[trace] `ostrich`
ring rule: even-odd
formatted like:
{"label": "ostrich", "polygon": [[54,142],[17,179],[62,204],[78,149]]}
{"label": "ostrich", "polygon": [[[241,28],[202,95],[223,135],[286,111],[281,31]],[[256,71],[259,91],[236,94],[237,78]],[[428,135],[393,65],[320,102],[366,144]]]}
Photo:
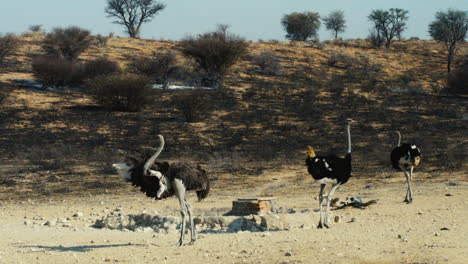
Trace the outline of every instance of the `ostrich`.
{"label": "ostrich", "polygon": [[411,184],[413,172],[414,168],[420,163],[421,157],[421,153],[419,149],[416,145],[412,144],[405,143],[401,144],[401,133],[398,131],[395,132],[398,134],[398,142],[397,147],[393,148],[390,155],[392,166],[399,171],[403,171],[406,177],[407,187],[407,191],[406,196],[404,202],[408,203],[406,204],[412,203],[413,199]]}
{"label": "ostrich", "polygon": [[175,195],[178,199],[180,204],[180,211],[182,218],[182,224],[180,238],[178,244],[181,247],[184,243],[184,238],[186,226],[186,216],[188,215],[191,233],[191,238],[190,245],[194,243],[196,239],[196,233],[191,206],[186,197],[186,191],[196,191],[199,202],[207,197],[210,190],[210,184],[206,172],[198,165],[182,162],[175,162],[170,164],[167,162],[158,162],[156,160],[164,148],[164,139],[162,135],[158,135],[161,142],[159,147],[155,154],[149,158],[145,155],[133,156],[127,157],[127,163],[123,163],[113,164],[113,166],[126,182],[131,182],[133,186],[139,187],[141,192],[145,193],[149,197],[159,200],[165,198]]}
{"label": "ostrich", "polygon": [[[324,228],[322,227],[330,228],[329,219],[329,212],[330,202],[334,193],[338,188],[341,185],[347,182],[352,175],[351,154],[351,141],[350,126],[354,121],[348,118],[346,121],[347,143],[347,153],[343,156],[338,156],[334,154],[323,156],[316,156],[314,149],[308,145],[307,152],[306,166],[308,167],[308,171],[316,182],[320,183],[319,203],[320,213],[320,220],[317,228]],[[326,211],[324,221],[322,215],[323,199],[326,198]],[[331,188],[326,197],[324,197],[324,190],[327,184],[332,184]]]}

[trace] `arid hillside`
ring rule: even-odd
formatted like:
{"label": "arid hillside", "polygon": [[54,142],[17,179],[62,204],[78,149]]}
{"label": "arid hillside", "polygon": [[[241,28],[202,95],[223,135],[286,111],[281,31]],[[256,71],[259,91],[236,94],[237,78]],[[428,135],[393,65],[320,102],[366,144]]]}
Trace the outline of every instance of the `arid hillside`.
{"label": "arid hillside", "polygon": [[[214,183],[214,189],[223,190],[249,188],[265,185],[272,180],[268,172],[275,171],[275,178],[284,177],[292,188],[298,183],[310,181],[304,165],[305,149],[310,144],[320,153],[345,150],[344,120],[349,117],[358,122],[352,128],[354,176],[358,178],[377,180],[396,175],[390,168],[389,154],[396,141],[395,129],[402,132],[403,141],[412,141],[421,148],[423,155],[418,177],[428,182],[446,180],[453,172],[456,178],[465,177],[461,172],[466,171],[468,142],[468,105],[466,97],[453,96],[445,91],[446,55],[441,44],[432,41],[418,40],[395,42],[390,49],[376,49],[364,40],[355,40],[317,43],[285,42],[249,43],[249,53],[236,64],[227,76],[225,89],[205,91],[197,96],[203,116],[200,122],[187,122],[181,111],[174,103],[174,98],[184,96],[188,91],[157,90],[156,100],[141,112],[108,111],[98,106],[78,87],[41,90],[26,88],[17,83],[14,79],[34,79],[31,68],[31,58],[41,53],[39,37],[21,37],[22,46],[17,54],[8,58],[7,64],[0,72],[0,87],[3,98],[0,104],[0,200],[39,196],[110,192],[130,187],[121,183],[110,165],[122,159],[122,153],[137,149],[156,150],[158,133],[165,135],[167,146],[160,159],[173,160],[181,159],[198,162],[208,170]],[[125,68],[133,58],[148,55],[155,51],[171,50],[177,54],[179,64],[190,68],[191,63],[180,54],[179,42],[111,38],[106,45],[89,49],[79,59],[85,61],[104,56],[117,62]],[[468,55],[468,46],[465,42],[458,52],[458,58]],[[265,195],[291,191],[265,188]],[[297,184],[298,189],[306,186]]]}

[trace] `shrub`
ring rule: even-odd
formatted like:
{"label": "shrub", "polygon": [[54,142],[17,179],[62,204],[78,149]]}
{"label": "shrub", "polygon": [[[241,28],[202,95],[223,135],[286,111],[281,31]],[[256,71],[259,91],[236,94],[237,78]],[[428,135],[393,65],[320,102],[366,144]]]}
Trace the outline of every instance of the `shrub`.
{"label": "shrub", "polygon": [[448,90],[453,93],[460,94],[468,94],[468,60],[466,60],[454,71],[449,74],[449,76],[447,84],[448,86]]}
{"label": "shrub", "polygon": [[15,53],[18,49],[20,45],[18,38],[13,34],[8,34],[0,38],[0,65],[4,62],[5,58]]}
{"label": "shrub", "polygon": [[83,76],[87,79],[91,79],[100,75],[106,75],[120,72],[121,70],[120,66],[115,62],[103,57],[97,59],[89,61],[86,62],[83,67]]}
{"label": "shrub", "polygon": [[367,38],[367,39],[371,44],[373,46],[377,48],[379,48],[383,45],[384,39],[376,30],[374,30],[370,32]]}
{"label": "shrub", "polygon": [[247,52],[248,43],[241,37],[218,30],[214,32],[201,34],[197,38],[189,37],[181,41],[182,52],[184,55],[193,59],[198,67],[203,73],[202,85],[217,88],[221,87],[224,82],[224,76],[232,65]]}
{"label": "shrub", "polygon": [[82,72],[82,65],[78,63],[66,60],[62,58],[46,56],[39,56],[34,58],[33,57],[32,66],[33,73],[38,80],[41,81],[44,86],[60,86],[71,85],[80,83],[83,77]]}
{"label": "shrub", "polygon": [[130,112],[140,111],[143,107],[152,102],[154,95],[154,91],[150,85],[150,80],[146,76],[129,73],[116,73],[118,74],[104,75],[100,75],[93,79],[87,81],[85,88],[87,91],[97,103],[112,110],[132,111]]}
{"label": "shrub", "polygon": [[176,55],[170,51],[165,52],[154,52],[152,57],[141,57],[136,59],[131,63],[130,67],[133,71],[147,76],[153,80],[158,83],[163,84],[164,88],[168,87],[170,79],[176,75],[178,68],[176,64]]}
{"label": "shrub", "polygon": [[32,32],[41,32],[43,31],[42,26],[43,25],[38,24],[36,25],[31,25],[29,26],[29,30]]}
{"label": "shrub", "polygon": [[187,122],[196,122],[200,121],[208,116],[209,112],[212,107],[209,103],[209,98],[206,91],[200,90],[191,90],[187,91],[184,91],[184,93],[172,96],[172,101],[175,105],[183,114]]}
{"label": "shrub", "polygon": [[110,37],[107,37],[100,34],[94,36],[93,40],[93,44],[98,47],[102,47],[106,46]]}
{"label": "shrub", "polygon": [[92,36],[90,35],[90,31],[77,27],[73,26],[64,29],[62,28],[55,28],[52,32],[47,34],[43,42],[42,47],[47,54],[56,56],[60,58],[64,58],[68,60],[76,60],[82,52],[89,48],[93,40]]}
{"label": "shrub", "polygon": [[274,52],[268,51],[264,51],[257,55],[253,56],[253,62],[260,68],[262,72],[269,74],[278,74],[280,70],[281,66],[280,62],[278,58],[275,54]]}
{"label": "shrub", "polygon": [[347,68],[351,67],[356,64],[359,63],[358,59],[354,56],[350,54],[346,53],[339,52],[335,52],[328,58],[327,63],[327,65],[331,67],[343,68]]}

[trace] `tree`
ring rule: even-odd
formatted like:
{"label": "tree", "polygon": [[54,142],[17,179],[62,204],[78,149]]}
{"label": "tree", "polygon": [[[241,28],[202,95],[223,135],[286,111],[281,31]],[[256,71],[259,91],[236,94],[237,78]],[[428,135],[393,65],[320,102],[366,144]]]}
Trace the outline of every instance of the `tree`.
{"label": "tree", "polygon": [[433,39],[444,42],[446,48],[448,52],[447,65],[447,69],[449,73],[451,70],[451,64],[455,55],[457,48],[457,43],[465,40],[467,32],[468,26],[468,11],[455,10],[450,9],[446,12],[441,11],[436,13],[436,18],[429,26],[429,33]]}
{"label": "tree", "polygon": [[338,38],[338,33],[340,32],[344,32],[346,27],[345,22],[346,24],[346,22],[344,18],[344,12],[341,10],[338,10],[331,12],[328,16],[322,19],[327,29],[333,31],[336,39]]}
{"label": "tree", "polygon": [[287,33],[285,37],[290,40],[299,41],[305,41],[310,38],[317,38],[317,33],[320,27],[320,15],[315,12],[311,12],[299,13],[295,12],[288,15],[286,15],[282,18],[281,22],[284,28]]}
{"label": "tree", "polygon": [[162,10],[167,6],[161,3],[157,3],[156,0],[108,0],[105,10],[109,17],[115,17],[116,19],[114,23],[122,25],[126,27],[129,37],[134,38],[139,38],[141,26],[144,23],[150,22],[154,16],[158,14]]}
{"label": "tree", "polygon": [[367,18],[374,23],[375,30],[377,31],[377,37],[381,37],[385,38],[386,42],[385,46],[388,48],[390,47],[393,39],[397,34],[401,35],[405,28],[408,17],[408,11],[403,9],[395,8],[391,8],[388,10],[373,10]]}

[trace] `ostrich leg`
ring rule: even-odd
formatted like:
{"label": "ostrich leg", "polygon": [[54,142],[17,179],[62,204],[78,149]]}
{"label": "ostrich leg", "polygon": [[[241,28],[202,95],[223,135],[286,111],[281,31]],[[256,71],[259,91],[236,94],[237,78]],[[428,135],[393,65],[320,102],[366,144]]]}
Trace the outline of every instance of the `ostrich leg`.
{"label": "ostrich leg", "polygon": [[187,214],[187,207],[185,201],[185,187],[181,181],[179,180],[175,180],[174,182],[175,194],[179,201],[180,205],[180,210],[182,219],[181,222],[181,233],[180,238],[178,244],[180,246],[184,245],[183,244],[185,232],[186,224],[185,218]]}
{"label": "ostrich leg", "polygon": [[410,177],[411,177],[409,172],[407,171],[403,172],[405,173],[407,184],[407,193],[406,197],[404,201],[405,202],[408,204],[412,202],[412,193]]}
{"label": "ostrich leg", "polygon": [[414,201],[413,200],[413,194],[411,185],[413,172],[414,168],[413,166],[410,167],[409,178],[409,194],[410,202]]}
{"label": "ostrich leg", "polygon": [[191,233],[191,238],[190,245],[191,245],[195,242],[196,238],[196,229],[194,223],[192,211],[192,208],[189,202],[185,198],[185,203],[187,210],[189,218],[190,227]]}
{"label": "ostrich leg", "polygon": [[324,190],[326,186],[326,184],[321,184],[320,188],[319,197],[319,201],[320,217],[319,223],[317,227],[318,228],[323,228],[322,215],[322,206],[324,197],[323,196]]}
{"label": "ostrich leg", "polygon": [[327,196],[326,200],[327,204],[326,205],[325,222],[325,227],[330,228],[329,219],[330,203],[333,195],[336,190],[337,190],[340,185],[340,183],[335,183],[331,188]]}

